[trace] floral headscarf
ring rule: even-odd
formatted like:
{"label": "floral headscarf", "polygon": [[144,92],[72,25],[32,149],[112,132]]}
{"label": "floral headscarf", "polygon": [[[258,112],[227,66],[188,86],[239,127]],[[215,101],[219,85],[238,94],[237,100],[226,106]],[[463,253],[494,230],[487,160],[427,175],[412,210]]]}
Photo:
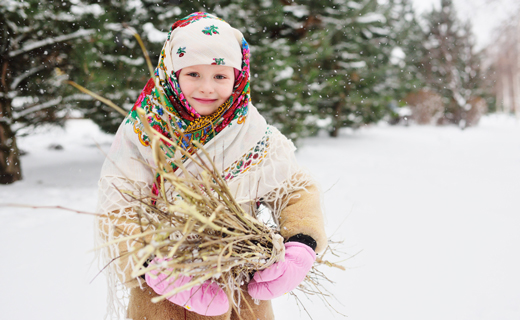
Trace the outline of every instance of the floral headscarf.
{"label": "floral headscarf", "polygon": [[[131,111],[126,119],[126,124],[132,124],[135,132],[144,146],[149,146],[149,138],[144,132],[141,121],[137,114],[136,109],[140,107],[145,110],[149,124],[155,129],[177,143],[183,134],[184,136],[181,146],[191,153],[196,151],[190,141],[197,141],[203,145],[209,142],[233,121],[242,123],[248,115],[248,108],[250,101],[250,56],[249,45],[238,30],[232,28],[224,21],[208,13],[197,12],[175,22],[172,26],[166,42],[162,49],[158,65],[155,71],[156,80],[150,79],[145,86]],[[175,71],[181,70],[173,64],[181,64],[181,61],[189,61],[188,64],[184,63],[182,67],[199,64],[218,64],[225,65],[227,61],[231,61],[230,66],[238,67],[237,62],[237,52],[229,52],[227,43],[240,41],[241,56],[240,72],[235,80],[232,96],[212,114],[205,116],[200,115],[190,105],[181,91]],[[199,27],[201,36],[211,38],[211,42],[202,43],[201,39],[190,38],[186,45],[177,39],[175,33],[180,34],[188,27],[192,30]],[[175,129],[175,137],[171,137],[166,123]],[[219,32],[219,28],[232,30],[227,32]],[[209,48],[209,54],[199,54]],[[194,50],[190,50],[189,44],[195,46]],[[212,52],[216,56],[211,58]]]}

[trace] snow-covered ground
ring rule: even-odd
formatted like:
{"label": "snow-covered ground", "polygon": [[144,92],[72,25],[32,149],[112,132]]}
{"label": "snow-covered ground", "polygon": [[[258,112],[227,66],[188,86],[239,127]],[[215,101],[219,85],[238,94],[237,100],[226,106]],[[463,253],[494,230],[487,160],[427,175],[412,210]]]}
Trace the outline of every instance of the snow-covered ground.
{"label": "snow-covered ground", "polygon": [[[520,319],[520,122],[508,117],[487,116],[478,127],[462,131],[454,127],[393,127],[382,125],[368,127],[354,132],[346,130],[336,140],[324,136],[304,140],[297,156],[302,163],[313,171],[323,186],[328,232],[336,240],[343,240],[341,259],[348,270],[323,269],[336,283],[329,287],[337,300],[331,300],[332,306],[352,320],[439,320],[495,320]],[[2,276],[0,295],[2,319],[103,319],[106,291],[103,275],[91,282],[98,272],[93,260],[93,218],[88,215],[53,209],[32,209],[0,206],[0,272]],[[68,121],[65,130],[55,129],[20,139],[19,146],[29,153],[22,158],[24,180],[8,186],[0,186],[0,204],[13,203],[41,206],[63,206],[85,211],[95,211],[96,183],[104,156],[95,143],[107,150],[113,137],[101,133],[92,123],[82,120]],[[276,319],[310,319],[304,311],[299,309],[290,295],[274,300]],[[330,311],[318,298],[300,297],[313,319],[340,319],[344,317]],[[64,150],[49,150],[50,144],[60,144]]]}

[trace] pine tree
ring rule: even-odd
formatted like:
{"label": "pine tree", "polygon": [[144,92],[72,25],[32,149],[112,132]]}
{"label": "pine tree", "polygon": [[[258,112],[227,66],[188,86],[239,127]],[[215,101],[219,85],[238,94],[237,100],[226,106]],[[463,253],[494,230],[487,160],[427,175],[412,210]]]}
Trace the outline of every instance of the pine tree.
{"label": "pine tree", "polygon": [[74,45],[94,32],[81,27],[70,12],[74,8],[70,2],[54,1],[43,2],[34,0],[18,1],[7,0],[0,3],[0,68],[1,72],[0,91],[0,183],[7,184],[21,179],[20,154],[16,142],[16,134],[31,127],[47,123],[60,123],[67,114],[67,110],[70,106],[70,101],[63,93],[63,87],[55,68],[64,68],[69,64]]}
{"label": "pine tree", "polygon": [[[109,99],[124,109],[130,110],[147,80],[150,76],[143,53],[133,33],[137,32],[141,36],[144,43],[151,56],[152,64],[155,64],[169,28],[167,18],[176,12],[172,4],[164,8],[158,7],[157,1],[135,1],[131,2],[110,0],[89,0],[79,4],[78,17],[85,23],[85,27],[96,30],[92,42],[76,48],[74,55],[75,64],[66,70],[69,79],[104,97]],[[85,117],[94,120],[105,132],[115,132],[122,121],[122,116],[111,108],[87,95],[77,94],[76,108],[81,111]],[[90,12],[95,14],[88,19],[83,18]],[[156,30],[154,25],[162,21]]]}
{"label": "pine tree", "polygon": [[422,71],[428,86],[446,99],[444,116],[446,121],[457,124],[463,128],[466,126],[468,112],[471,108],[470,100],[481,94],[482,80],[480,65],[481,57],[474,52],[474,41],[469,22],[463,23],[457,17],[452,0],[442,0],[440,11],[434,10],[427,15],[428,27],[423,52],[424,56],[423,63],[424,67]]}
{"label": "pine tree", "polygon": [[322,120],[322,126],[329,130],[332,136],[337,136],[340,128],[346,126],[354,127],[379,120],[384,113],[384,105],[379,94],[382,88],[378,87],[382,82],[389,59],[388,51],[384,47],[388,45],[387,36],[389,32],[387,21],[376,1],[333,1],[324,0],[308,2],[309,20],[316,21],[315,27],[310,30],[299,48],[301,65],[297,77],[307,79],[301,98],[308,105],[314,106],[315,112]]}
{"label": "pine tree", "polygon": [[217,13],[224,16],[243,32],[251,47],[251,70],[252,100],[255,105],[270,123],[274,125],[290,138],[295,139],[315,134],[317,130],[316,124],[313,118],[311,105],[302,98],[306,77],[300,77],[299,71],[303,69],[301,60],[300,47],[307,41],[305,37],[311,28],[315,27],[317,22],[314,17],[309,15],[306,5],[289,1],[280,0],[276,1],[266,0],[261,0],[255,3],[248,1],[234,1],[228,4],[220,3],[220,7],[216,8]]}
{"label": "pine tree", "polygon": [[388,48],[392,49],[390,61],[392,66],[386,80],[389,85],[385,86],[393,91],[393,99],[400,100],[411,92],[419,90],[424,86],[425,82],[424,78],[420,72],[423,52],[421,50],[424,39],[424,32],[417,21],[415,12],[411,0],[390,0],[387,6],[387,14],[385,15],[388,19],[391,31],[388,37],[391,43]]}

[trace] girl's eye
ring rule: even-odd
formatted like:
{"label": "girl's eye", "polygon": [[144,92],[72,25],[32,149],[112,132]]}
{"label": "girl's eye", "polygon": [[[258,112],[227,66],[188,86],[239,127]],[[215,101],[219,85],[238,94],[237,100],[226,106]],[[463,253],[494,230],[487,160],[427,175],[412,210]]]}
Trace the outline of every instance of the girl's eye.
{"label": "girl's eye", "polygon": [[216,75],[215,78],[218,79],[226,79],[226,76],[222,75]]}
{"label": "girl's eye", "polygon": [[199,75],[195,72],[191,72],[191,73],[186,74],[191,77],[196,77]]}

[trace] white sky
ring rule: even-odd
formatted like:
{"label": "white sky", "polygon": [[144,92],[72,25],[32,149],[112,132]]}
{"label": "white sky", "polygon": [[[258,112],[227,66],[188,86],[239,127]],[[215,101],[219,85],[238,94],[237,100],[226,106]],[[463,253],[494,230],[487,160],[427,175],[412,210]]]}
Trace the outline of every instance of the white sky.
{"label": "white sky", "polygon": [[[460,18],[465,20],[470,19],[472,23],[474,33],[477,40],[477,49],[480,49],[492,42],[493,34],[493,29],[498,26],[515,12],[519,12],[520,8],[520,0],[454,0],[457,11]],[[432,6],[439,8],[441,0],[413,0],[415,9],[418,14],[424,13],[426,11],[431,10]]]}

